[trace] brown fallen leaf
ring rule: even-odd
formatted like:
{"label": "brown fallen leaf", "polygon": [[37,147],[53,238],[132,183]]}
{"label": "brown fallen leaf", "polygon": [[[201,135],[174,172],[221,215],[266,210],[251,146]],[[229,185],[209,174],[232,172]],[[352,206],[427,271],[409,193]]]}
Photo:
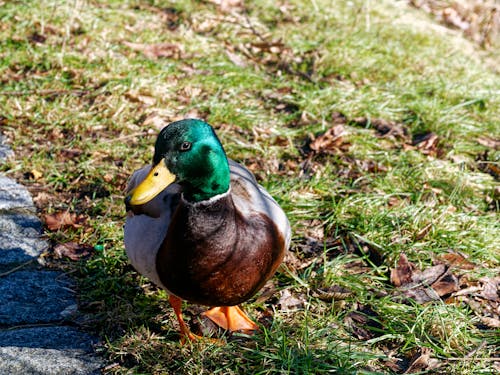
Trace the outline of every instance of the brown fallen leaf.
{"label": "brown fallen leaf", "polygon": [[312,291],[313,296],[327,302],[331,302],[334,300],[342,300],[348,297],[353,295],[353,293],[350,289],[337,285],[333,285],[326,288],[318,288]]}
{"label": "brown fallen leaf", "polygon": [[156,112],[153,112],[147,116],[142,123],[142,125],[147,126],[151,126],[158,130],[160,130],[164,128],[169,122],[165,117],[161,115]]}
{"label": "brown fallen leaf", "polygon": [[491,148],[495,150],[499,150],[500,148],[500,139],[496,139],[485,136],[482,136],[477,139],[477,141],[478,143],[486,147],[487,147]]}
{"label": "brown fallen leaf", "polygon": [[345,133],[344,125],[340,124],[334,126],[329,129],[324,133],[314,138],[309,145],[310,149],[319,154],[336,154],[344,152],[349,149],[350,144],[343,140],[343,136]]}
{"label": "brown fallen leaf", "polygon": [[440,297],[434,289],[430,287],[421,284],[413,287],[407,287],[401,291],[406,298],[410,298],[419,304],[423,304],[431,301],[435,301],[440,299]]}
{"label": "brown fallen leaf", "polygon": [[480,295],[484,298],[494,302],[500,303],[500,276],[495,277],[484,277],[479,280],[482,284],[482,290]]}
{"label": "brown fallen leaf", "polygon": [[400,289],[396,291],[396,295],[402,296],[413,299],[418,303],[425,303],[430,301],[437,300],[441,297],[445,296],[457,291],[459,288],[458,278],[452,274],[448,267],[444,264],[438,264],[421,271],[415,270],[415,266],[407,260],[406,254],[402,253],[395,269],[391,269],[391,283]]}
{"label": "brown fallen leaf", "polygon": [[412,280],[413,283],[418,283],[427,285],[431,285],[444,275],[447,270],[446,265],[442,264],[437,264],[439,265],[432,266],[422,271],[415,272],[413,275]]}
{"label": "brown fallen leaf", "polygon": [[492,175],[495,179],[500,180],[500,167],[494,157],[490,157],[489,152],[491,150],[485,150],[484,152],[476,156],[476,160],[478,169],[483,172]]}
{"label": "brown fallen leaf", "polygon": [[480,319],[483,324],[491,328],[496,329],[500,328],[500,319],[493,317],[491,317],[481,316]]}
{"label": "brown fallen leaf", "polygon": [[266,282],[266,283],[259,292],[259,294],[255,302],[259,304],[265,302],[276,294],[277,288],[276,282],[272,279]]}
{"label": "brown fallen leaf", "polygon": [[81,155],[83,152],[82,150],[75,148],[73,149],[65,149],[61,150],[59,154],[62,158],[69,159],[75,158]]}
{"label": "brown fallen leaf", "polygon": [[368,340],[373,338],[379,336],[383,328],[381,324],[378,319],[378,314],[369,306],[359,305],[357,310],[349,313],[345,318],[345,322],[354,336],[361,340]]}
{"label": "brown fallen leaf", "polygon": [[87,256],[91,255],[94,249],[92,246],[85,245],[72,242],[67,242],[69,243],[56,244],[54,248],[54,253],[58,258],[62,258],[66,257],[70,259],[75,261]]}
{"label": "brown fallen leaf", "polygon": [[77,215],[68,211],[60,211],[53,214],[48,214],[44,215],[45,223],[48,229],[52,231],[56,231],[64,227],[70,227],[77,228],[81,227],[83,222],[85,221],[85,217],[82,215]]}
{"label": "brown fallen leaf", "polygon": [[144,93],[140,93],[134,90],[130,90],[124,94],[125,97],[132,102],[137,103],[141,103],[145,105],[146,106],[151,106],[155,104],[156,102],[156,98],[148,94]]}
{"label": "brown fallen leaf", "polygon": [[27,177],[36,181],[41,179],[43,177],[43,173],[35,169],[33,169],[28,173],[26,174],[26,178]]}
{"label": "brown fallen leaf", "polygon": [[415,265],[409,262],[405,254],[401,253],[399,258],[398,263],[396,268],[390,270],[390,280],[393,285],[397,287],[410,283],[412,280],[413,272],[415,269]]}
{"label": "brown fallen leaf", "polygon": [[33,43],[36,44],[42,44],[46,41],[47,37],[36,32],[35,32],[28,36],[28,40]]}
{"label": "brown fallen leaf", "polygon": [[458,284],[458,278],[449,271],[444,274],[435,282],[431,286],[434,291],[441,297],[451,294],[459,289]]}
{"label": "brown fallen leaf", "polygon": [[442,10],[442,18],[443,20],[447,25],[455,27],[464,31],[469,29],[471,25],[470,24],[470,23],[463,19],[461,15],[455,9],[451,7],[448,7]]}
{"label": "brown fallen leaf", "polygon": [[305,298],[301,295],[295,296],[287,289],[280,291],[280,297],[278,301],[279,306],[281,311],[286,312],[294,311],[301,308],[305,306]]}
{"label": "brown fallen leaf", "polygon": [[427,155],[437,155],[437,148],[439,141],[438,137],[435,133],[431,132],[426,134],[415,135],[413,139],[412,144],[414,146],[424,154]]}
{"label": "brown fallen leaf", "polygon": [[382,364],[390,370],[395,373],[400,373],[402,370],[401,365],[398,363],[401,362],[401,359],[397,358],[392,358],[388,360],[381,360]]}
{"label": "brown fallen leaf", "polygon": [[385,137],[391,136],[395,138],[405,140],[403,141],[408,141],[410,132],[406,126],[400,123],[383,119],[375,118],[370,119],[366,117],[353,118],[353,122],[361,126],[374,128],[380,136]]}
{"label": "brown fallen leaf", "polygon": [[476,265],[465,258],[464,255],[451,251],[446,254],[441,255],[438,259],[442,261],[449,266],[455,268],[457,268],[465,270],[470,270],[475,269]]}
{"label": "brown fallen leaf", "polygon": [[230,51],[226,51],[226,54],[231,62],[235,65],[243,68],[247,66],[247,64],[245,60],[239,55]]}
{"label": "brown fallen leaf", "polygon": [[124,41],[123,44],[133,50],[138,51],[143,53],[145,57],[155,60],[159,58],[170,58],[179,59],[183,56],[182,50],[180,45],[169,43],[146,44]]}
{"label": "brown fallen leaf", "polygon": [[411,363],[407,370],[403,373],[406,374],[419,373],[423,371],[429,371],[435,369],[439,366],[439,361],[436,359],[431,357],[432,353],[431,349],[426,347],[422,347],[420,351],[411,359]]}

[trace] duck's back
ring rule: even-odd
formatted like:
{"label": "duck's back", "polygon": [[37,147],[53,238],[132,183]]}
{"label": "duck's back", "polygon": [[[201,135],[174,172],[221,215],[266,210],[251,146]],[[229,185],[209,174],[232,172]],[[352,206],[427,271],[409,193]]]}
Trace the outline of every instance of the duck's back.
{"label": "duck's back", "polygon": [[283,210],[265,189],[257,183],[253,174],[243,166],[230,159],[229,163],[231,175],[231,185],[233,200],[235,205],[245,216],[255,212],[259,212],[269,217],[276,226],[285,240],[285,248],[288,249],[291,237],[291,230],[289,222]]}

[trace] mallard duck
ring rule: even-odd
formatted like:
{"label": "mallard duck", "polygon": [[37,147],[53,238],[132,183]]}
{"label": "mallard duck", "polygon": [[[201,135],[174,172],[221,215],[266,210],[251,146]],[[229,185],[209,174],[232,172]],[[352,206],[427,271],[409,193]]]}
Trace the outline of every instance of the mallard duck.
{"label": "mallard duck", "polygon": [[183,320],[181,310],[182,301],[213,307],[203,314],[226,330],[252,332],[259,328],[238,306],[250,298],[271,278],[282,261],[290,242],[291,232],[288,220],[282,209],[263,187],[257,183],[252,173],[241,165],[227,158],[221,143],[210,125],[198,119],[187,119],[171,123],[161,130],[155,144],[153,163],[134,172],[129,181],[126,203],[128,213],[124,230],[125,248],[131,263],[136,270],[160,287],[166,290],[180,326],[181,338],[194,340],[199,337],[191,332]]}

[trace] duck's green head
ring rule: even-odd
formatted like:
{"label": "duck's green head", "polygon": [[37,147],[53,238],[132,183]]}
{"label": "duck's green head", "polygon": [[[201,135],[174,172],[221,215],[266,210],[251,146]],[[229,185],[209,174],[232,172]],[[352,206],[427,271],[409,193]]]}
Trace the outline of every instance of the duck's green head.
{"label": "duck's green head", "polygon": [[155,145],[155,151],[153,159],[153,168],[147,177],[138,187],[133,190],[130,200],[131,205],[142,205],[151,200],[167,186],[174,182],[179,183],[183,188],[184,199],[194,202],[206,200],[216,195],[227,192],[229,188],[230,176],[227,158],[222,146],[212,127],[203,121],[195,119],[186,119],[169,124],[160,132]]}

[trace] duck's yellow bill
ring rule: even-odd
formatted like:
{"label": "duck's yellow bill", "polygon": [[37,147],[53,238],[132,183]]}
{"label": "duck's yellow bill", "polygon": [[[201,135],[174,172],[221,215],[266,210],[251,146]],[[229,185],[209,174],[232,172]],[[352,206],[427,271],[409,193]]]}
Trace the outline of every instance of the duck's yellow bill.
{"label": "duck's yellow bill", "polygon": [[176,176],[169,171],[164,162],[163,158],[156,166],[154,166],[146,177],[131,193],[129,203],[134,206],[142,205],[150,201],[160,193],[169,185],[175,181]]}

